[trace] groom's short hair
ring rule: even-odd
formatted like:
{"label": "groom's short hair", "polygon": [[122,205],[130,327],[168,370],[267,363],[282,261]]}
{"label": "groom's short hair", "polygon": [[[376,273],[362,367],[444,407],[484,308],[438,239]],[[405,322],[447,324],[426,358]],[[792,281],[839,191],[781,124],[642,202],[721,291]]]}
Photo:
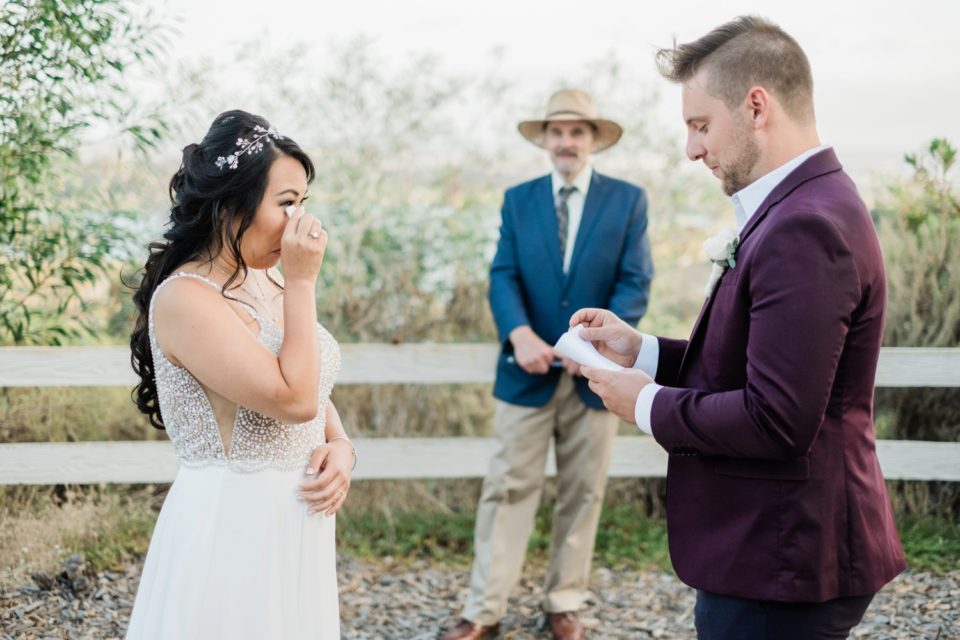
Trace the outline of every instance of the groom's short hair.
{"label": "groom's short hair", "polygon": [[813,80],[808,59],[799,44],[777,25],[763,18],[754,16],[741,16],[716,28],[696,41],[682,44],[675,43],[672,48],[659,50],[656,55],[657,68],[663,77],[676,82],[686,82],[702,69],[708,69],[706,91],[722,100],[732,110],[740,104],[751,87],[760,85],[777,97],[790,117],[801,123],[809,123],[814,121],[813,95]]}

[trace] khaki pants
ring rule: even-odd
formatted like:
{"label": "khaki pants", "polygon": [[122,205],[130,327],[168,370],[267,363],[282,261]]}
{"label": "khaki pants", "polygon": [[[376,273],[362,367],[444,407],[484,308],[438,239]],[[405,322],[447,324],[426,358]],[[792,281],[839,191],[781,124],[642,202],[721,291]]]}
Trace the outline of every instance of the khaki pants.
{"label": "khaki pants", "polygon": [[545,407],[533,408],[497,402],[494,430],[499,446],[484,482],[477,514],[475,533],[475,558],[463,617],[477,624],[492,625],[504,616],[508,596],[519,579],[544,483],[546,459],[551,438],[555,440],[558,494],[553,516],[551,549],[543,605],[547,612],[577,611],[582,605],[585,597],[612,445],[618,423],[616,416],[606,411],[587,408],[578,397],[571,375],[564,373],[552,400]]}

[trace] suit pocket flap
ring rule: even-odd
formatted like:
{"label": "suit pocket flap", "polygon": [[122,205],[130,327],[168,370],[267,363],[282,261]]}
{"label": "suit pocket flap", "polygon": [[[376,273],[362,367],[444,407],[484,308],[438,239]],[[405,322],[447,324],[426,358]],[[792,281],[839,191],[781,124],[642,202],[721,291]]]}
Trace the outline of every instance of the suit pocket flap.
{"label": "suit pocket flap", "polygon": [[711,460],[713,470],[721,475],[767,480],[799,481],[808,479],[810,474],[810,465],[809,456],[803,456],[794,459],[781,461],[777,460],[758,460],[724,457],[715,458]]}

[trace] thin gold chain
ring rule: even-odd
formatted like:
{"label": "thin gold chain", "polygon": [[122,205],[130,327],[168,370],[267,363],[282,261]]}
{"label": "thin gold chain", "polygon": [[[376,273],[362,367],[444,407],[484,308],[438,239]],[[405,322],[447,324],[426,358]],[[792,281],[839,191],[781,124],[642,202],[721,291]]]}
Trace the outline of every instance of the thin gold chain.
{"label": "thin gold chain", "polygon": [[258,278],[255,275],[253,278],[255,286],[256,286],[260,294],[259,300],[264,307],[269,310],[269,313],[274,323],[277,324],[278,320],[275,313],[273,305],[268,300],[259,282]]}
{"label": "thin gold chain", "polygon": [[[259,292],[259,296],[254,293],[244,286],[245,282],[241,284],[239,288],[243,289],[247,293],[254,299],[258,301],[262,309],[267,310],[269,315],[275,324],[279,323],[273,307],[267,300],[264,292],[256,276],[251,276],[255,285]],[[215,262],[211,261],[211,265],[221,273],[229,278],[232,275],[226,271]]]}

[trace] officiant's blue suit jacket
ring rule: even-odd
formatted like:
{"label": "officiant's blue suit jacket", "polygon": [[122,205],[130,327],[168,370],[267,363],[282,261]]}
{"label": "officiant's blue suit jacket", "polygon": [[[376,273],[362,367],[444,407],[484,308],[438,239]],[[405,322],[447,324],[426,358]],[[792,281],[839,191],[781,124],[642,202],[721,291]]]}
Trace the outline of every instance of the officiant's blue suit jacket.
{"label": "officiant's blue suit jacket", "polygon": [[[500,237],[491,269],[489,298],[501,344],[494,390],[495,397],[511,404],[534,407],[545,405],[554,394],[562,369],[553,368],[545,375],[527,374],[513,360],[509,333],[517,327],[528,324],[541,339],[553,346],[567,328],[572,312],[585,307],[608,308],[631,325],[636,325],[646,311],[653,269],[647,232],[647,199],[643,188],[593,172],[568,272],[563,273],[551,177],[545,176],[508,189],[504,199]],[[601,399],[589,389],[584,378],[576,378],[577,391],[586,405],[592,408],[604,408]]]}

